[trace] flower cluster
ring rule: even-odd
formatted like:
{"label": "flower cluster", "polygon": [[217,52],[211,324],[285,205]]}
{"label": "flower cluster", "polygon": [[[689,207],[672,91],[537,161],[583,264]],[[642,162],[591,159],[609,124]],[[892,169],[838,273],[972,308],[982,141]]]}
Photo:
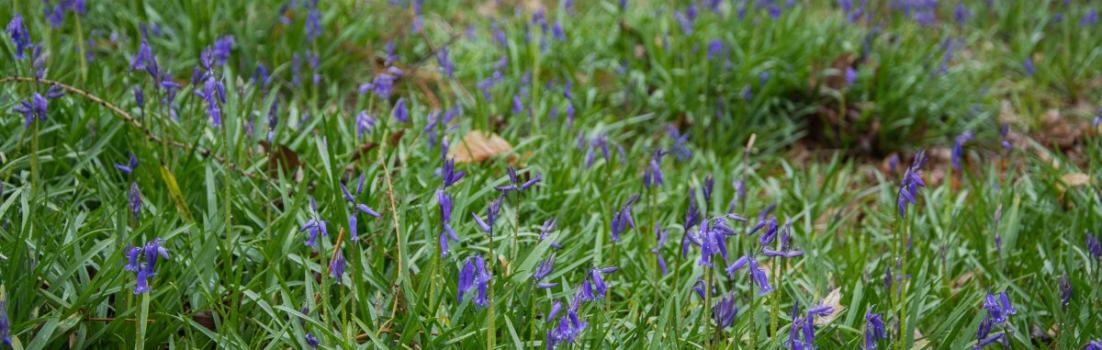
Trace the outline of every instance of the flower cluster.
{"label": "flower cluster", "polygon": [[492,275],[487,271],[484,259],[480,256],[474,256],[467,259],[464,265],[459,272],[458,285],[458,301],[462,303],[464,294],[477,287],[478,293],[473,302],[480,307],[487,307],[489,302],[487,294],[488,286],[491,281]]}
{"label": "flower cluster", "polygon": [[[997,342],[1003,343],[1004,347],[1009,347],[1009,331],[1008,320],[1010,315],[1016,314],[1016,310],[1011,303],[1006,293],[1003,292],[997,297],[989,293],[985,298],[983,306],[987,313],[984,319],[980,324],[976,334],[977,344],[974,349],[980,349]],[[997,334],[991,335],[993,327],[1003,325],[1003,331]]]}
{"label": "flower cluster", "polygon": [[158,238],[150,241],[144,246],[134,247],[128,248],[126,252],[127,258],[127,263],[124,268],[126,271],[135,272],[137,281],[132,293],[136,294],[142,294],[151,291],[149,284],[149,279],[155,276],[155,269],[158,259],[169,259],[168,249],[163,246],[162,240]]}

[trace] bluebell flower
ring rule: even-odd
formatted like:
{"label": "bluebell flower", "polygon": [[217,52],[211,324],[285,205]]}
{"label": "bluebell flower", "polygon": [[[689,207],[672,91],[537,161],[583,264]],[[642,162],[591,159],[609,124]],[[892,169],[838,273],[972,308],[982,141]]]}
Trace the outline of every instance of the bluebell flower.
{"label": "bluebell flower", "polygon": [[445,47],[440,48],[437,54],[437,63],[440,68],[448,78],[454,78],[454,71],[455,67],[454,63],[450,58],[448,47],[444,46]]}
{"label": "bluebell flower", "polygon": [[137,273],[136,280],[136,284],[132,294],[136,295],[146,293],[151,291],[148,281],[150,274],[146,269],[140,269]]}
{"label": "bluebell flower", "polygon": [[335,279],[337,284],[342,284],[343,276],[347,266],[346,260],[341,250],[337,250],[335,255],[332,259],[329,268],[331,277]]}
{"label": "bluebell flower", "polygon": [[1070,302],[1073,295],[1073,289],[1068,276],[1065,272],[1061,277],[1058,283],[1059,289],[1061,293],[1061,305],[1066,308],[1066,307]]}
{"label": "bluebell flower", "polygon": [[567,38],[560,21],[556,21],[551,30],[552,36],[555,40],[566,42]]}
{"label": "bluebell flower", "polygon": [[639,198],[639,194],[636,194],[631,196],[625,204],[614,215],[611,221],[611,237],[613,242],[619,241],[619,235],[625,232],[630,228],[635,228],[635,223],[631,211],[632,211],[632,207]]}
{"label": "bluebell flower", "polygon": [[169,259],[168,249],[164,247],[161,239],[157,238],[147,243],[145,246],[133,247],[128,248],[126,252],[127,258],[127,263],[124,270],[136,273],[136,284],[133,290],[133,294],[142,294],[151,291],[149,284],[149,279],[156,275],[155,269],[158,259]]}
{"label": "bluebell flower", "polygon": [[319,346],[319,341],[317,337],[310,333],[306,333],[305,336],[305,341],[309,347],[310,346],[313,349],[317,349]]}
{"label": "bluebell flower", "polygon": [[306,37],[308,41],[313,42],[321,35],[322,31],[320,16],[320,12],[315,4],[311,6],[306,19],[305,24]]}
{"label": "bluebell flower", "polygon": [[580,320],[575,306],[568,309],[567,314],[561,317],[555,327],[547,332],[547,349],[550,350],[561,344],[569,344],[574,342],[578,335],[587,327],[588,323]]}
{"label": "bluebell flower", "polygon": [[525,190],[538,183],[542,180],[542,174],[536,174],[535,176],[523,183],[520,182],[516,170],[510,166],[507,169],[511,185],[497,186],[494,188],[504,192],[515,191],[522,192]]}
{"label": "bluebell flower", "polygon": [[115,162],[115,168],[119,169],[121,173],[129,175],[133,173],[134,169],[138,169],[138,156],[134,155],[133,152],[130,152],[130,161],[125,165],[120,164]]}
{"label": "bluebell flower", "polygon": [[695,293],[696,293],[701,300],[705,299],[705,285],[703,279],[698,279],[694,284],[693,288],[692,288]]}
{"label": "bluebell flower", "polygon": [[555,319],[557,315],[561,312],[563,306],[560,301],[555,301],[552,306],[547,315],[544,322],[550,322]]}
{"label": "bluebell flower", "polygon": [[36,119],[43,122],[47,119],[48,105],[48,99],[40,94],[35,92],[30,99],[26,101],[22,101],[13,109],[18,113],[22,114],[24,117],[24,123],[25,127],[29,127]]}
{"label": "bluebell flower", "polygon": [[6,307],[7,301],[0,301],[0,342],[9,347],[13,346],[12,345],[11,334],[11,324]]}
{"label": "bluebell flower", "polygon": [[127,259],[127,263],[124,268],[125,271],[135,272],[139,271],[142,267],[140,261],[142,255],[143,249],[140,247],[129,247],[126,251]]}
{"label": "bluebell flower", "polygon": [[1033,62],[1031,58],[1027,57],[1023,62],[1023,68],[1027,76],[1033,76],[1035,73],[1035,67]]}
{"label": "bluebell flower", "polygon": [[156,58],[153,54],[150,46],[144,35],[143,36],[138,53],[133,57],[130,66],[130,70],[144,70],[152,76],[156,81],[160,81],[159,67]]}
{"label": "bluebell flower", "polygon": [[472,213],[473,216],[479,228],[486,233],[492,236],[493,234],[493,226],[496,222],[501,208],[504,197],[500,196],[493,201],[487,209],[487,216],[486,220],[481,219],[476,213]]}
{"label": "bluebell flower", "polygon": [[361,111],[356,118],[356,123],[357,133],[358,137],[363,137],[367,132],[371,132],[374,128],[377,122],[377,120],[372,116],[365,111]]}
{"label": "bluebell flower", "polygon": [[1102,340],[1091,340],[1086,346],[1083,350],[1102,350]]}
{"label": "bluebell flower", "polygon": [[326,222],[317,218],[311,218],[302,226],[299,231],[308,233],[308,237],[304,244],[313,248],[317,248],[317,239],[320,233],[323,237],[328,235]]}
{"label": "bluebell flower", "polygon": [[712,319],[720,329],[725,329],[733,325],[738,312],[738,308],[735,304],[735,298],[734,293],[730,293],[725,297],[720,299],[712,308]]}
{"label": "bluebell flower", "polygon": [[32,42],[31,44],[29,33],[24,23],[23,16],[16,14],[9,22],[6,28],[6,32],[8,33],[15,45],[15,58],[18,60],[24,58],[24,51],[32,47]]}
{"label": "bluebell flower", "polygon": [[1102,260],[1102,242],[1100,242],[1099,238],[1089,232],[1085,233],[1085,239],[1087,250],[1090,256],[1096,260]]}
{"label": "bluebell flower", "polygon": [[1079,23],[1081,27],[1085,27],[1092,26],[1098,23],[1099,19],[1099,15],[1097,9],[1092,8],[1081,18]]}
{"label": "bluebell flower", "polygon": [[767,247],[763,247],[763,254],[772,257],[780,257],[791,258],[804,255],[802,251],[791,249],[792,233],[791,235],[792,227],[791,222],[787,222],[780,230],[780,250],[773,250]]}
{"label": "bluebell flower", "polygon": [[446,194],[442,188],[436,192],[437,201],[440,209],[442,230],[439,236],[439,240],[441,247],[441,256],[447,256],[448,252],[448,239],[450,238],[455,242],[459,243],[459,239],[456,233],[450,225],[453,203],[450,195]]}
{"label": "bluebell flower", "polygon": [[457,171],[455,168],[455,162],[452,158],[445,161],[441,171],[441,175],[444,188],[450,187],[460,180],[465,176],[465,171]]}
{"label": "bluebell flower", "polygon": [[713,60],[713,58],[718,57],[724,53],[725,48],[722,40],[718,39],[714,39],[709,42],[707,48],[707,60]]}
{"label": "bluebell flower", "polygon": [[535,282],[539,282],[548,276],[548,275],[554,271],[555,255],[552,255],[543,261],[542,261],[533,274],[532,278]]}
{"label": "bluebell flower", "polygon": [[711,203],[711,195],[713,191],[714,187],[714,179],[709,173],[705,178],[701,189],[705,203]]}
{"label": "bluebell flower", "polygon": [[993,294],[988,294],[985,299],[984,308],[998,325],[1007,321],[1008,316],[1015,314],[1016,310],[1010,302],[1006,293],[1002,292],[997,299]]}
{"label": "bluebell flower", "polygon": [[748,267],[748,274],[750,275],[752,282],[759,288],[759,294],[763,295],[769,293],[773,289],[770,285],[766,273],[759,267],[756,259],[751,256],[743,256],[727,267],[727,271],[728,276],[733,277],[735,272],[736,272],[744,267]]}
{"label": "bluebell flower", "polygon": [[142,205],[141,204],[141,195],[139,187],[137,182],[132,182],[128,194],[129,206],[132,217],[136,220],[140,215]]}
{"label": "bluebell flower", "polygon": [[484,260],[480,257],[476,257],[475,262],[475,268],[476,273],[475,282],[478,290],[478,294],[474,300],[474,304],[484,307],[489,305],[487,290],[492,277],[490,273],[486,269]]}
{"label": "bluebell flower", "polygon": [[846,67],[844,76],[846,85],[849,86],[853,85],[856,81],[858,77],[857,71],[852,67]]}
{"label": "bluebell flower", "polygon": [[951,160],[952,164],[955,169],[960,170],[962,165],[962,160],[964,157],[964,151],[963,146],[975,136],[970,132],[966,131],[955,138],[954,146],[953,146],[951,154]]}
{"label": "bluebell flower", "polygon": [[904,174],[897,196],[897,203],[900,217],[904,217],[907,204],[917,204],[916,198],[919,188],[925,187],[925,183],[921,176],[921,169],[924,165],[926,161],[925,152],[921,150],[916,153],[913,161]]}
{"label": "bluebell flower", "polygon": [[661,270],[663,276],[668,274],[667,268],[667,264],[661,253],[661,249],[666,243],[668,239],[668,232],[662,229],[656,224],[654,229],[657,243],[656,246],[651,249],[651,251],[655,256],[657,263]]}
{"label": "bluebell flower", "polygon": [[133,88],[133,93],[135,102],[138,108],[140,109],[144,107],[144,93],[140,85],[135,85]]}
{"label": "bluebell flower", "polygon": [[394,107],[392,111],[392,117],[396,120],[403,123],[409,123],[409,111],[406,105],[406,100],[403,98],[399,98]]}
{"label": "bluebell flower", "polygon": [[884,324],[881,315],[875,313],[867,312],[865,316],[866,322],[864,333],[865,340],[864,347],[867,350],[876,349],[879,341],[887,338],[884,328]]}
{"label": "bluebell flower", "polygon": [[689,195],[688,206],[686,210],[683,228],[687,232],[693,227],[699,224],[701,220],[701,214],[698,207],[696,199],[696,191],[690,186],[688,193]]}

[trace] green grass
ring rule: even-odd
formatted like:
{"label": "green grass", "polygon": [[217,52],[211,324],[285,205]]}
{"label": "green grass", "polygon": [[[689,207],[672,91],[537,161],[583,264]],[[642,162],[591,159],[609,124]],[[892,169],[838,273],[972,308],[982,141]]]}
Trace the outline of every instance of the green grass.
{"label": "green grass", "polygon": [[[570,302],[593,268],[613,266],[607,296],[577,309],[588,325],[572,346],[588,348],[786,348],[794,303],[806,310],[837,288],[841,296],[835,320],[817,327],[815,346],[826,349],[862,348],[866,312],[881,313],[889,325],[904,314],[907,338],[879,342],[884,347],[968,348],[975,345],[986,294],[1006,291],[1017,310],[1007,325],[1011,348],[1079,348],[1102,336],[1099,260],[1087,251],[1085,233],[1101,231],[1102,201],[1098,191],[1099,131],[1083,126],[1097,111],[1102,37],[1078,24],[1093,5],[1061,2],[967,1],[972,16],[963,24],[953,22],[953,4],[941,4],[936,24],[927,27],[875,0],[875,20],[853,24],[830,2],[801,2],[773,20],[762,7],[740,19],[729,1],[717,15],[702,5],[690,35],[671,14],[689,5],[639,0],[623,12],[615,1],[578,1],[572,16],[556,2],[546,2],[549,23],[561,22],[568,40],[542,39],[528,8],[467,1],[426,3],[422,33],[412,33],[412,8],[380,2],[321,2],[322,36],[308,41],[303,4],[285,13],[291,24],[280,23],[279,4],[263,2],[163,1],[90,2],[85,17],[67,11],[63,25],[51,30],[39,1],[18,1],[0,6],[0,21],[23,13],[33,41],[43,45],[45,77],[75,88],[49,103],[48,119],[26,126],[14,107],[50,84],[9,78],[0,81],[0,287],[15,348],[307,348],[306,334],[317,337],[323,348],[541,348],[556,322],[544,322],[553,301]],[[467,176],[445,191],[455,199],[451,224],[461,239],[439,258],[441,149],[429,145],[428,114],[454,107],[464,111],[453,123],[434,128],[455,150],[470,130],[491,130],[513,145],[513,151],[483,162],[457,165]],[[751,220],[726,242],[731,258],[711,269],[698,265],[699,247],[681,257],[680,245],[690,189],[699,190],[708,175],[716,179],[712,198],[698,203],[705,218],[726,215],[737,181],[746,180],[747,196],[734,210]],[[236,42],[227,64],[217,69],[226,89],[222,127],[213,126],[190,78],[203,49],[227,34]],[[758,237],[740,234],[772,203],[777,220],[793,224],[793,246],[806,254],[794,259],[761,258]],[[128,69],[147,22],[161,28],[148,39],[161,67],[183,85],[174,103],[178,119],[171,118],[147,73]],[[459,269],[473,255],[492,265],[492,308],[456,300]],[[134,295],[135,273],[125,270],[127,248],[161,238],[171,257],[158,263],[147,294]],[[529,190],[506,198],[493,237],[480,232],[470,213],[484,216],[513,164],[525,179],[542,173],[544,180]],[[912,153],[925,147],[933,156],[923,173],[929,185],[901,220],[896,207],[898,184]],[[671,124],[688,135],[689,159],[663,158],[664,185],[646,190],[642,178],[652,151],[675,144],[665,133]],[[356,91],[385,69],[387,42],[393,42],[403,72],[390,99]],[[730,278],[721,270],[740,256],[757,253],[775,290],[762,298],[743,271]],[[359,241],[349,241],[348,216],[356,214],[339,187],[354,188],[361,174],[367,180],[356,200],[382,213],[378,219],[359,214]],[[1081,135],[1068,147],[1053,147],[1043,115],[1053,108]],[[904,303],[892,298],[883,281],[903,249],[902,233],[912,236],[904,266]],[[34,77],[31,59],[14,60],[14,44],[4,32],[2,77]],[[633,209],[636,227],[611,242],[612,215],[635,193],[643,196]],[[710,318],[710,303],[734,294],[739,311],[732,327],[718,330]],[[966,130],[979,135],[966,149],[964,172],[948,167],[951,138]],[[328,222],[328,234],[311,250],[300,227],[315,216]],[[669,231],[669,242],[658,251],[669,263],[669,275],[660,275],[653,254],[655,225]],[[547,280],[560,286],[537,290],[531,274],[552,253],[557,263]],[[586,140],[606,136],[612,152],[588,165]],[[336,248],[349,260],[340,284],[326,272]],[[478,88],[502,56],[506,62],[488,100]],[[455,78],[442,75],[433,53],[448,43]],[[378,118],[378,126],[360,138],[355,118],[362,110]],[[399,123],[390,116],[399,96],[409,103],[412,123]],[[998,122],[1012,123],[1014,149],[999,148]],[[576,120],[567,123],[562,83],[571,80]],[[132,182],[141,189],[141,214],[132,218],[127,197]],[[252,79],[259,63],[273,73],[270,88],[258,89]],[[141,163],[129,177],[114,168],[132,151]],[[873,164],[892,153],[904,157],[897,172]],[[293,83],[295,59],[316,51],[317,68],[301,60],[298,85]],[[80,38],[94,38],[93,61],[82,63]],[[697,280],[708,280],[716,292],[701,300],[692,289]],[[1058,282],[1066,274],[1075,294],[1063,307]],[[272,146],[267,146],[269,107],[279,104]],[[708,60],[708,42],[722,40],[728,55]],[[548,240],[539,240],[541,224],[554,217],[559,224]],[[506,46],[495,44],[488,10],[505,34]],[[133,86],[144,87],[147,105],[140,109],[132,97]],[[854,85],[840,83],[847,64],[858,72]],[[1087,184],[1063,184],[1075,172],[1087,175]],[[941,72],[947,39],[957,48]],[[1028,77],[1021,66],[1031,56],[1038,69]],[[526,110],[513,114],[513,96],[520,94]],[[756,142],[744,164],[742,150],[752,135]]]}

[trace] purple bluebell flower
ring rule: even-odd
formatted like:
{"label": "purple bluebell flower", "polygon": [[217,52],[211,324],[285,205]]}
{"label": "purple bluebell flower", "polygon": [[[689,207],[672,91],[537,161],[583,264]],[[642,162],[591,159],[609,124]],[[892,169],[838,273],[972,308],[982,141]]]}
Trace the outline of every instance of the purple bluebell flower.
{"label": "purple bluebell flower", "polygon": [[1098,23],[1099,19],[1099,15],[1097,9],[1092,8],[1081,18],[1079,23],[1081,27],[1085,27],[1092,26]]}
{"label": "purple bluebell flower", "polygon": [[857,71],[852,67],[846,67],[844,75],[845,81],[847,86],[852,86],[856,81],[858,77]]}
{"label": "purple bluebell flower", "polygon": [[561,312],[563,306],[561,301],[555,301],[552,306],[548,313],[546,319],[545,317],[545,322],[550,322],[555,319],[557,315]]}
{"label": "purple bluebell flower", "polygon": [[395,67],[389,67],[383,72],[376,75],[371,83],[362,85],[358,88],[361,94],[371,91],[377,96],[382,99],[388,99],[392,93],[396,81],[402,76],[403,72],[399,69]]}
{"label": "purple bluebell flower", "polygon": [[738,308],[735,304],[735,298],[734,293],[730,293],[725,297],[720,299],[712,308],[712,319],[720,329],[725,329],[733,325],[738,312]]}
{"label": "purple bluebell flower", "polygon": [[267,88],[271,84],[271,79],[270,74],[264,64],[258,64],[254,72],[253,82],[254,86],[259,86],[262,90]]}
{"label": "purple bluebell flower", "polygon": [[538,183],[542,180],[542,174],[538,173],[525,182],[521,183],[515,169],[510,166],[508,168],[508,172],[511,184],[502,186],[496,186],[495,189],[505,192],[515,191],[522,192]]}
{"label": "purple bluebell flower", "polygon": [[712,267],[712,259],[714,255],[719,254],[725,262],[728,257],[726,238],[735,235],[735,231],[727,225],[725,221],[726,217],[719,217],[709,220],[704,220],[699,227],[698,233],[695,239],[690,239],[692,243],[701,247],[701,254],[697,264],[709,267]]}
{"label": "purple bluebell flower", "polygon": [[437,61],[438,65],[448,78],[454,78],[454,72],[455,66],[453,62],[450,57],[450,53],[447,46],[443,46],[437,54]]}
{"label": "purple bluebell flower", "polygon": [[317,240],[319,233],[323,236],[327,236],[328,234],[326,226],[327,226],[326,222],[317,218],[312,218],[300,227],[300,232],[308,232],[308,237],[304,244],[313,248],[317,248]]}
{"label": "purple bluebell flower", "polygon": [[546,344],[548,350],[554,349],[558,344],[569,344],[574,342],[578,335],[587,327],[588,323],[581,320],[577,313],[577,308],[573,306],[567,309],[567,314],[561,317],[554,328],[548,331]]}
{"label": "purple bluebell flower", "polygon": [[768,277],[764,271],[759,267],[756,258],[749,256],[743,256],[727,267],[727,271],[728,276],[733,277],[735,272],[736,272],[744,267],[748,267],[748,273],[750,276],[752,281],[759,289],[759,294],[763,295],[768,293],[773,290],[768,281]]}
{"label": "purple bluebell flower", "polygon": [[1099,238],[1089,232],[1085,233],[1085,239],[1087,250],[1092,258],[1096,260],[1102,260],[1102,242],[1100,242]]}
{"label": "purple bluebell flower", "polygon": [[40,94],[35,92],[30,99],[26,101],[22,101],[14,108],[15,112],[22,114],[24,117],[24,123],[25,127],[29,127],[36,119],[43,122],[47,119],[48,105],[48,99]]}
{"label": "purple bluebell flower", "polygon": [[149,292],[151,289],[148,283],[148,280],[150,276],[148,271],[145,269],[141,269],[137,272],[136,279],[136,284],[133,290],[133,294],[137,295]]}
{"label": "purple bluebell flower", "polygon": [[705,178],[701,189],[705,203],[709,203],[711,200],[711,195],[713,191],[714,187],[714,179],[709,173]]}
{"label": "purple bluebell flower", "polygon": [[879,341],[887,338],[884,328],[884,324],[881,315],[875,313],[867,312],[865,316],[866,322],[864,333],[865,339],[864,348],[867,350],[876,349]]}
{"label": "purple bluebell flower", "polygon": [[217,39],[213,45],[208,49],[210,52],[210,57],[219,65],[225,65],[226,62],[232,50],[235,43],[234,37],[231,34]]}
{"label": "purple bluebell flower", "polygon": [[215,128],[221,126],[222,120],[222,114],[220,105],[225,102],[225,95],[224,86],[220,79],[214,77],[213,74],[208,73],[203,83],[202,91],[196,91],[207,104],[206,114],[211,118],[212,124]]}
{"label": "purple bluebell flower", "polygon": [[496,44],[501,47],[507,47],[507,40],[505,32],[501,30],[497,23],[496,19],[491,21],[491,32],[493,33],[493,37]]}
{"label": "purple bluebell flower", "polygon": [[567,38],[560,21],[556,21],[551,30],[552,36],[555,40],[566,42]]}
{"label": "purple bluebell flower", "polygon": [[11,334],[11,322],[8,315],[6,308],[7,300],[2,300],[4,301],[0,301],[0,342],[9,347],[13,346],[12,345]]}
{"label": "purple bluebell flower", "polygon": [[394,107],[392,111],[392,117],[396,120],[403,123],[409,123],[409,111],[407,107],[405,98],[399,98]]}
{"label": "purple bluebell flower", "polygon": [[661,249],[666,243],[668,239],[668,232],[665,230],[661,230],[660,226],[656,224],[654,229],[657,243],[656,246],[651,249],[651,252],[655,255],[656,261],[662,272],[663,277],[668,274],[667,268],[667,264],[661,253]]}
{"label": "purple bluebell flower", "polygon": [[144,93],[140,85],[135,85],[133,88],[133,93],[135,102],[138,108],[141,109],[144,107]]}
{"label": "purple bluebell flower", "polygon": [[679,10],[678,10],[673,13],[675,19],[679,24],[684,35],[691,36],[693,32],[693,28],[694,22],[686,14]]}
{"label": "purple bluebell flower", "polygon": [[311,333],[306,333],[305,336],[305,341],[309,347],[313,349],[317,349],[318,348],[320,344],[318,338]]}
{"label": "purple bluebell flower", "polygon": [[918,193],[918,188],[925,187],[925,183],[921,176],[921,169],[924,165],[926,161],[926,156],[923,149],[916,153],[913,161],[904,174],[897,196],[897,203],[900,217],[904,217],[907,204],[917,204],[916,197]]}
{"label": "purple bluebell flower", "polygon": [[725,49],[723,42],[719,39],[714,39],[709,42],[707,48],[707,58],[709,61],[714,59],[714,58],[718,57],[724,53]]}
{"label": "purple bluebell flower", "polygon": [[320,12],[315,3],[309,10],[305,23],[306,37],[308,41],[313,42],[321,35],[322,31],[320,16]]}
{"label": "purple bluebell flower", "polygon": [[553,272],[554,268],[555,259],[555,255],[552,255],[543,261],[542,261],[533,274],[532,278],[535,282],[539,282],[546,278],[549,274]]}
{"label": "purple bluebell flower", "polygon": [[763,221],[761,221],[750,230],[750,234],[752,234],[764,226],[765,230],[759,239],[759,242],[762,247],[768,247],[774,243],[779,227],[776,218],[771,216]]}
{"label": "purple bluebell flower", "polygon": [[361,111],[356,118],[356,123],[357,133],[358,137],[363,137],[367,133],[373,131],[376,124],[377,124],[377,120],[372,116],[365,111]]}
{"label": "purple bluebell flower", "polygon": [[459,273],[457,288],[458,302],[463,302],[463,295],[475,287],[476,271],[475,259],[481,259],[481,257],[472,257],[467,259]]}
{"label": "purple bluebell flower", "polygon": [[1013,147],[1008,138],[1010,130],[1010,127],[1008,123],[1002,123],[999,128],[999,132],[1001,140],[1001,145],[1005,151],[1010,151]]}
{"label": "purple bluebell flower", "polygon": [[701,300],[705,299],[705,284],[703,280],[704,279],[698,279],[694,284],[693,289],[692,287],[693,290]]}
{"label": "purple bluebell flower", "polygon": [[141,247],[129,247],[126,251],[127,259],[127,263],[124,268],[124,270],[132,272],[138,272],[141,268],[140,258],[141,258],[143,250]]}
{"label": "purple bluebell flower", "polygon": [[966,131],[955,138],[954,145],[951,154],[951,158],[952,164],[955,169],[960,170],[962,166],[962,160],[964,157],[964,151],[963,146],[975,136],[970,132]]}
{"label": "purple bluebell flower", "polygon": [[32,42],[31,44],[29,33],[24,23],[24,20],[22,16],[17,14],[10,20],[6,28],[6,32],[8,33],[15,45],[15,58],[18,60],[24,58],[24,51],[32,47]]}
{"label": "purple bluebell flower", "polygon": [[441,189],[436,192],[437,201],[440,209],[442,230],[439,236],[439,240],[441,247],[441,256],[447,256],[448,252],[448,246],[447,242],[449,238],[458,243],[460,240],[456,233],[450,225],[453,206],[453,202],[451,196],[446,193]]}
{"label": "purple bluebell flower", "polygon": [[1010,302],[1007,293],[1003,292],[997,297],[991,294],[988,294],[985,299],[983,307],[987,311],[989,316],[993,319],[996,324],[1001,324],[1006,322],[1009,316],[1015,314],[1016,310]]}
{"label": "purple bluebell flower", "polygon": [[689,196],[688,201],[688,206],[685,215],[685,221],[683,225],[685,231],[688,232],[693,227],[699,224],[702,218],[697,203],[696,196],[696,192],[694,188],[690,187],[688,192]]}
{"label": "purple bluebell flower", "polygon": [[792,227],[791,222],[787,222],[780,230],[780,244],[781,246],[779,250],[773,250],[767,247],[763,247],[763,255],[771,257],[779,257],[792,258],[802,256],[804,252],[791,249],[791,236]]}
{"label": "purple bluebell flower", "polygon": [[688,134],[681,134],[679,130],[672,125],[667,125],[667,134],[669,138],[673,140],[673,144],[670,147],[668,153],[674,154],[679,161],[683,161],[692,157],[692,152],[685,146],[688,140]]}
{"label": "purple bluebell flower", "polygon": [[441,174],[443,186],[445,188],[452,186],[460,180],[465,176],[465,171],[457,171],[455,167],[455,162],[453,159],[449,159],[444,162],[444,166],[442,167]]}
{"label": "purple bluebell flower", "polygon": [[475,213],[472,214],[479,228],[486,233],[492,236],[493,234],[493,225],[495,224],[503,202],[504,196],[498,196],[490,205],[487,209],[487,217],[485,221]]}
{"label": "purple bluebell flower", "polygon": [[971,13],[968,9],[963,2],[959,2],[954,9],[954,17],[955,21],[959,24],[964,24],[971,15]]}
{"label": "purple bluebell flower", "polygon": [[137,158],[131,151],[129,154],[129,162],[125,165],[117,163],[113,164],[115,168],[127,175],[131,175],[132,173],[137,167],[139,163]]}
{"label": "purple bluebell flower", "polygon": [[611,221],[611,233],[612,241],[615,242],[619,241],[619,234],[626,232],[630,228],[635,228],[635,223],[631,211],[632,211],[632,207],[639,198],[638,193],[630,197],[626,203],[622,206],[620,210],[615,213]]}
{"label": "purple bluebell flower", "polygon": [[1035,73],[1035,67],[1031,57],[1027,57],[1023,62],[1023,68],[1027,76],[1032,77]]}
{"label": "purple bluebell flower", "polygon": [[141,195],[139,187],[137,182],[132,182],[128,194],[129,206],[132,218],[137,220],[140,215],[141,211]]}
{"label": "purple bluebell flower", "polygon": [[644,172],[643,181],[646,188],[651,188],[663,184],[663,173],[661,167],[661,160],[664,154],[662,150],[658,148],[653,154]]}
{"label": "purple bluebell flower", "polygon": [[489,304],[487,293],[489,284],[491,281],[492,275],[486,270],[484,261],[479,255],[475,260],[475,269],[476,273],[475,282],[478,290],[478,294],[473,301],[477,305],[484,307],[488,306]]}
{"label": "purple bluebell flower", "polygon": [[[1084,348],[1084,350],[1102,350],[1102,340],[1091,340]],[[1,309],[0,309],[1,312],[3,310]]]}
{"label": "purple bluebell flower", "polygon": [[154,269],[159,258],[169,259],[168,249],[163,246],[163,242],[160,238],[156,238],[146,243],[146,246],[142,248],[145,255],[145,263],[144,267],[149,271],[150,276],[155,275]]}
{"label": "purple bluebell flower", "polygon": [[160,81],[159,67],[156,58],[153,54],[150,46],[144,35],[143,36],[138,53],[133,58],[130,65],[130,70],[144,70],[152,76],[156,81]]}
{"label": "purple bluebell flower", "polygon": [[342,251],[338,249],[336,253],[332,259],[329,268],[331,277],[335,279],[337,284],[341,284],[343,280],[343,276],[347,266],[346,260]]}

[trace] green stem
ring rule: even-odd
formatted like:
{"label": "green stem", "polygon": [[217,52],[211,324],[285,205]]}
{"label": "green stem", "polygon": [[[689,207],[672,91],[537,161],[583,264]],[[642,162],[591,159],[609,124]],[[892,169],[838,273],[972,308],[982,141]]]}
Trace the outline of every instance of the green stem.
{"label": "green stem", "polygon": [[[489,305],[486,318],[487,328],[487,343],[486,350],[492,350],[495,348],[496,333],[495,318],[495,308],[494,295],[493,280],[492,278],[488,285],[487,292]],[[493,231],[491,227],[488,245],[489,248],[490,258],[488,263],[491,275],[493,274],[497,259],[494,250],[494,242]]]}

